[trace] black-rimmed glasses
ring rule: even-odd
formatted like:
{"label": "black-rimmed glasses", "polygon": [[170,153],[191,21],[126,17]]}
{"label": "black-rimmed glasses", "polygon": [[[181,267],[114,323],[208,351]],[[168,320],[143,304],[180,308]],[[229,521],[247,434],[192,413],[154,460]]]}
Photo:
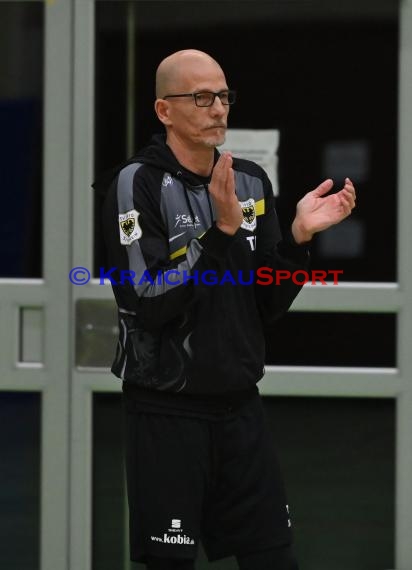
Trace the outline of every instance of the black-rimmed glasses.
{"label": "black-rimmed glasses", "polygon": [[236,98],[236,91],[232,90],[224,90],[219,92],[203,91],[192,93],[188,93],[171,95],[167,95],[163,97],[163,99],[185,97],[191,97],[194,99],[196,106],[201,107],[207,107],[212,106],[214,102],[216,97],[218,97],[223,105],[231,105],[235,102]]}

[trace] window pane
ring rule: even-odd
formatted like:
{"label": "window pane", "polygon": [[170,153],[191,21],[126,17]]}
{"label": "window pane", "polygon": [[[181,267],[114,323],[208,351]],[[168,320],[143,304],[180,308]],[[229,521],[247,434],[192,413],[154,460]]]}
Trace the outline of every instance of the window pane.
{"label": "window pane", "polygon": [[395,404],[393,400],[367,399],[278,398],[268,397],[264,400],[285,477],[293,520],[297,554],[301,564],[307,570],[367,570],[395,568],[394,556],[395,420]]}
{"label": "window pane", "polygon": [[390,314],[348,313],[314,313],[288,312],[279,322],[278,330],[267,332],[266,339],[267,344],[266,359],[266,364],[285,365],[377,367],[396,367],[396,315]]}
{"label": "window pane", "polygon": [[[278,211],[284,227],[290,224],[297,200],[327,177],[333,177],[337,188],[341,187],[345,176],[352,177],[358,189],[358,207],[349,221],[315,238],[313,246],[313,267],[320,269],[343,269],[345,281],[396,281],[396,238],[398,51],[398,2],[394,0],[356,2],[352,0],[342,5],[336,0],[326,3],[315,0],[303,3],[269,2],[236,2],[217,2],[199,0],[188,17],[189,2],[97,2],[96,7],[96,59],[95,170],[100,172],[123,160],[147,142],[152,133],[163,131],[153,112],[155,70],[161,59],[176,50],[191,46],[210,52],[223,65],[230,86],[238,90],[238,102],[231,108],[230,126],[236,128],[274,128],[280,130]],[[103,262],[100,229],[96,222],[95,272]],[[128,50],[127,24],[135,20],[135,50]],[[128,64],[133,66],[134,74],[128,75]],[[132,138],[126,125],[132,121]],[[100,206],[96,199],[96,221]],[[126,143],[135,138],[130,149]],[[131,100],[127,101],[127,85]]]}
{"label": "window pane", "polygon": [[126,515],[126,502],[123,465],[122,422],[119,394],[104,394],[96,393],[93,397],[93,543],[92,548],[93,570],[111,570],[115,568],[124,568],[123,563],[127,538]]}
{"label": "window pane", "polygon": [[0,187],[2,199],[2,212],[0,228],[0,277],[40,277],[42,262],[41,256],[42,200],[43,75],[44,2],[0,2],[0,100]]}
{"label": "window pane", "polygon": [[2,427],[0,434],[0,533],[1,540],[0,557],[0,567],[9,570],[39,570],[40,498],[40,395],[35,393],[0,392],[0,415]]}

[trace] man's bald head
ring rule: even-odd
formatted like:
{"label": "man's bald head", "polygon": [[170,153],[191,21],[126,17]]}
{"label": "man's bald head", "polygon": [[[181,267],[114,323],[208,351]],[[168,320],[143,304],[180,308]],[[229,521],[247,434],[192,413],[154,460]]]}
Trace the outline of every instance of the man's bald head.
{"label": "man's bald head", "polygon": [[185,80],[190,79],[190,77],[200,73],[202,68],[214,66],[217,69],[224,75],[220,65],[211,56],[204,52],[193,49],[189,49],[176,52],[165,58],[158,67],[156,74],[156,98],[162,98],[169,93],[173,93],[179,85],[184,85]]}

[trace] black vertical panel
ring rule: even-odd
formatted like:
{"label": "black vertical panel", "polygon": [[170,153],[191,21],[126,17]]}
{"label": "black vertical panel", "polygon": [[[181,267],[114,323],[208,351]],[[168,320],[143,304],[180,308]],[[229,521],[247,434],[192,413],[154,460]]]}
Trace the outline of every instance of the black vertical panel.
{"label": "black vertical panel", "polygon": [[42,206],[43,194],[42,190],[43,134],[43,95],[44,3],[18,2],[0,2],[0,194],[1,198],[0,225],[0,278],[30,278],[42,276]]}
{"label": "black vertical panel", "polygon": [[[96,2],[95,8],[96,20],[95,61],[95,96],[94,169],[95,173],[100,174],[124,160],[126,156],[126,123],[127,87],[126,78],[127,64],[127,38],[126,34],[127,24],[127,2],[114,2],[102,3]],[[101,227],[101,210],[104,197],[94,191],[94,275],[99,275],[99,267],[105,266],[105,253],[104,242]],[[90,187],[84,191],[93,192]]]}
{"label": "black vertical panel", "polygon": [[122,422],[120,394],[112,394],[96,393],[93,397],[93,501],[92,514],[93,518],[92,529],[93,540],[92,551],[92,570],[111,570],[122,567],[125,554],[124,547],[126,543],[125,512],[125,495],[123,457]]}
{"label": "black vertical panel", "polygon": [[1,422],[0,441],[0,568],[10,570],[39,570],[40,542],[40,429],[41,407],[40,395],[36,393],[0,392],[0,418]]}

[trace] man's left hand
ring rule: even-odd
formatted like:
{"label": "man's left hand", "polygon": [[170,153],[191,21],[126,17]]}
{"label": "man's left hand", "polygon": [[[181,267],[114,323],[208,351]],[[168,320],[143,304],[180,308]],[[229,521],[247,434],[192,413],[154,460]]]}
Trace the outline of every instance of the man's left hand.
{"label": "man's left hand", "polygon": [[296,215],[292,225],[292,233],[296,243],[303,243],[311,240],[314,234],[340,222],[344,219],[349,216],[355,205],[356,196],[355,189],[350,179],[346,177],[344,187],[339,192],[325,196],[333,187],[333,180],[327,179],[314,190],[306,194],[297,204]]}

